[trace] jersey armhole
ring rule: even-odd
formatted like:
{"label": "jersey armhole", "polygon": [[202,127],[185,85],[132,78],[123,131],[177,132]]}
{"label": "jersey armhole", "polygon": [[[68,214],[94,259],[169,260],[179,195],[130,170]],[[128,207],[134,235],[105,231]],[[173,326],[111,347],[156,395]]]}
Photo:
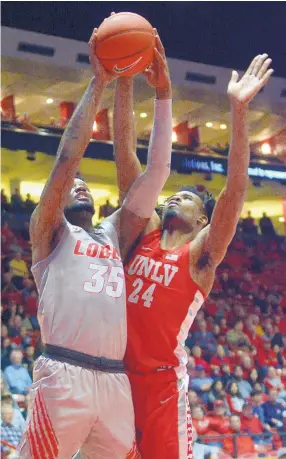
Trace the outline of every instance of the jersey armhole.
{"label": "jersey armhole", "polygon": [[140,249],[142,246],[151,242],[153,242],[154,239],[161,238],[161,230],[160,228],[156,228],[156,229],[147,234],[142,236],[138,245],[136,248],[136,250]]}
{"label": "jersey armhole", "polygon": [[63,232],[56,246],[49,255],[45,258],[41,260],[31,267],[31,271],[33,272],[39,268],[41,269],[39,270],[45,269],[52,260],[56,258],[56,257],[59,253],[62,247],[63,243],[67,236],[71,231],[72,226],[65,218],[65,227]]}
{"label": "jersey armhole", "polygon": [[108,217],[102,221],[98,228],[98,230],[100,230],[106,234],[111,240],[114,246],[118,249],[119,249],[119,240],[118,231],[116,227],[116,219],[114,222]]}

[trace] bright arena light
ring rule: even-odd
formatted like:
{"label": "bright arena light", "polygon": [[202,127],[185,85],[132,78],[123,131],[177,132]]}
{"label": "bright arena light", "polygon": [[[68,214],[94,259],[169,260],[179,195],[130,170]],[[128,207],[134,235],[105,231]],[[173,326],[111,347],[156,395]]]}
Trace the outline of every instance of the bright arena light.
{"label": "bright arena light", "polygon": [[207,122],[206,125],[206,127],[210,128],[213,127],[213,123],[211,122]]}
{"label": "bright arena light", "polygon": [[279,222],[284,223],[285,222],[285,218],[283,217],[279,217],[278,220]]}
{"label": "bright arena light", "polygon": [[220,129],[223,130],[227,129],[227,125],[223,123],[221,124],[220,125]]}
{"label": "bright arena light", "polygon": [[172,141],[173,143],[177,142],[177,133],[174,131],[172,131]]}
{"label": "bright arena light", "polygon": [[147,113],[143,112],[141,113],[140,114],[140,118],[147,118],[148,114],[147,116]]}
{"label": "bright arena light", "polygon": [[51,104],[55,101],[51,98],[48,98],[46,101],[47,104]]}
{"label": "bright arena light", "polygon": [[266,155],[271,154],[271,148],[269,144],[267,143],[263,143],[261,147],[261,150],[262,154]]}

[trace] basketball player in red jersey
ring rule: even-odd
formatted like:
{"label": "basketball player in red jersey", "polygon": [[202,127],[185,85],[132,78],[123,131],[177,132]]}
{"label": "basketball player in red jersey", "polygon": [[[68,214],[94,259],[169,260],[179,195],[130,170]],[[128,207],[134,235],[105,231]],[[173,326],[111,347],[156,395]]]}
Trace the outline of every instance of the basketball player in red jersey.
{"label": "basketball player in red jersey", "polygon": [[[168,199],[164,207],[161,220],[154,214],[144,234],[125,267],[127,288],[128,341],[125,359],[130,378],[134,403],[138,445],[143,459],[192,459],[192,426],[186,393],[188,385],[186,366],[187,360],[184,345],[190,327],[198,311],[212,288],[216,267],[220,264],[235,233],[248,187],[248,169],[250,157],[247,120],[249,103],[269,79],[274,70],[268,70],[271,60],[264,54],[255,57],[241,80],[234,70],[228,88],[232,121],[232,136],[228,162],[228,172],[226,184],[219,196],[216,205],[212,196],[194,187],[185,187]],[[122,197],[142,169],[135,155],[130,154],[125,172],[118,175]],[[120,170],[121,155],[127,153],[118,149],[116,160]],[[131,132],[132,120],[130,116],[128,128]]]}

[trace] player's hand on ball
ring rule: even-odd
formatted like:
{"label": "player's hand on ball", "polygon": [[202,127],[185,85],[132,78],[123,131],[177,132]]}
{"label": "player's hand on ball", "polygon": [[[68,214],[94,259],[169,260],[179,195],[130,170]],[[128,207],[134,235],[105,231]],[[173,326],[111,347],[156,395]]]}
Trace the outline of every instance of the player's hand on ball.
{"label": "player's hand on ball", "polygon": [[102,83],[106,86],[110,83],[115,79],[117,78],[117,76],[112,74],[105,69],[97,57],[95,53],[96,39],[97,29],[94,29],[88,44],[89,46],[89,57],[93,72],[94,72],[97,81]]}
{"label": "player's hand on ball", "polygon": [[171,84],[168,65],[166,57],[164,48],[159,36],[155,29],[156,35],[156,42],[154,50],[154,59],[152,63],[149,68],[144,71],[148,84],[152,87],[156,88],[156,91],[163,94],[166,93],[167,98],[171,97]]}
{"label": "player's hand on ball", "polygon": [[263,54],[255,57],[251,63],[249,67],[239,82],[239,77],[238,72],[234,71],[232,73],[231,79],[229,83],[227,92],[231,102],[238,104],[248,104],[268,81],[274,71],[273,69],[268,69],[272,61],[267,54]]}

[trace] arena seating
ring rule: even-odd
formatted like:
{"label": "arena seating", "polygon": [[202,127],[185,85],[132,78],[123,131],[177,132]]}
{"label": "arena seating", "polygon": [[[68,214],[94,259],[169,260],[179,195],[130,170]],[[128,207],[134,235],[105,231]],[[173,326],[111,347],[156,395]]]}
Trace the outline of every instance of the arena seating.
{"label": "arena seating", "polygon": [[[278,457],[276,452],[286,444],[286,284],[285,280],[286,264],[286,239],[275,234],[267,235],[244,231],[242,222],[224,260],[217,271],[213,289],[203,308],[199,311],[186,342],[186,350],[188,355],[189,397],[195,431],[197,452],[196,459],[202,457],[220,458],[245,457]],[[41,343],[39,327],[37,320],[37,291],[30,271],[31,263],[31,251],[28,229],[28,223],[33,206],[27,207],[23,200],[22,208],[17,210],[17,199],[14,199],[14,207],[8,201],[4,202],[1,194],[2,208],[2,270],[2,332],[1,343],[2,361],[1,394],[2,402],[10,398],[13,402],[13,408],[26,414],[28,388],[20,383],[12,384],[9,367],[15,358],[15,349],[22,349],[22,366],[31,378],[34,361],[41,352]]]}

